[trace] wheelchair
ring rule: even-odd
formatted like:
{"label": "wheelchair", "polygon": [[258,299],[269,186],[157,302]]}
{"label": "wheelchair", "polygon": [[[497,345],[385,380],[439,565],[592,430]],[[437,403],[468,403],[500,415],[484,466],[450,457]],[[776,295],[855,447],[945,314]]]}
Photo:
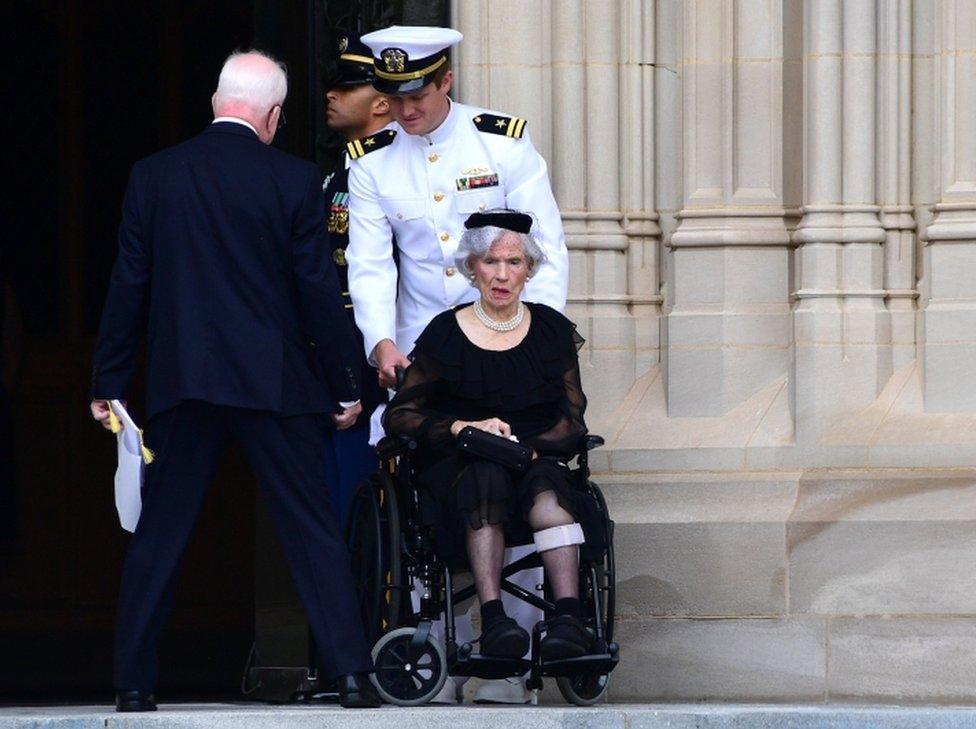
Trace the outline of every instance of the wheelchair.
{"label": "wheelchair", "polygon": [[[382,467],[358,485],[347,516],[345,535],[352,557],[352,571],[375,666],[373,681],[385,702],[403,706],[423,705],[439,693],[448,676],[469,676],[489,679],[528,676],[527,688],[541,690],[543,677],[553,677],[565,701],[580,706],[594,705],[606,694],[609,676],[619,661],[619,648],[613,641],[615,600],[614,526],[601,491],[589,478],[588,452],[604,443],[600,436],[587,435],[579,442],[573,472],[581,495],[578,519],[584,529],[585,543],[580,545],[580,593],[585,625],[592,638],[591,649],[585,656],[542,662],[539,647],[547,622],[539,621],[531,632],[531,659],[499,659],[474,653],[471,643],[456,643],[454,607],[477,594],[473,585],[454,590],[452,572],[435,554],[429,529],[420,524],[420,489],[415,487],[412,457],[418,445],[408,437],[386,437],[376,446]],[[519,571],[543,565],[539,554],[534,552],[502,568],[501,589],[551,616],[556,607],[550,589],[544,584],[542,597],[508,580]],[[437,639],[430,629],[444,613],[444,643]],[[411,590],[419,590],[419,613],[412,608]]]}

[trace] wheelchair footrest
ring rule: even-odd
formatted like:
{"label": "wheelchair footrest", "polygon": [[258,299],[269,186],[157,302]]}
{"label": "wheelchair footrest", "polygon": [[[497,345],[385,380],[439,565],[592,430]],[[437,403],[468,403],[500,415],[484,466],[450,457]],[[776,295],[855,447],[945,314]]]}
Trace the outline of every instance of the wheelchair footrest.
{"label": "wheelchair footrest", "polygon": [[619,657],[615,651],[606,653],[585,655],[578,657],[547,661],[541,664],[541,676],[557,677],[587,675],[598,675],[609,674],[616,666],[619,661]]}
{"label": "wheelchair footrest", "polygon": [[532,669],[532,662],[524,659],[514,659],[498,658],[472,653],[465,656],[463,651],[459,651],[456,660],[449,664],[449,674],[453,676],[467,676],[488,679],[498,679],[522,676]]}
{"label": "wheelchair footrest", "polygon": [[322,690],[317,679],[309,674],[309,667],[284,667],[258,666],[249,668],[247,673],[244,692],[247,698],[274,703],[286,703],[300,700],[306,696]]}

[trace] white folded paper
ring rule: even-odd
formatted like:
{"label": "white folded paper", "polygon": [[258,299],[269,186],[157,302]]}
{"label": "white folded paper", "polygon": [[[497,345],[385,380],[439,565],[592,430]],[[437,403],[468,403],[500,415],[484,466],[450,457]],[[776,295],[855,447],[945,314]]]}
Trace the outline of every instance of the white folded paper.
{"label": "white folded paper", "polygon": [[115,500],[121,526],[125,531],[134,532],[138,523],[141,512],[141,492],[145,463],[151,461],[151,454],[144,447],[142,440],[142,433],[120,401],[111,399],[110,408],[118,422],[113,424],[113,429],[116,433],[118,444],[118,465],[114,480]]}
{"label": "white folded paper", "polygon": [[[370,417],[370,432],[368,442],[369,445],[374,446],[385,436],[385,430],[382,424],[382,417],[386,408],[386,404],[379,404]],[[395,393],[395,391],[391,390],[388,392]]]}

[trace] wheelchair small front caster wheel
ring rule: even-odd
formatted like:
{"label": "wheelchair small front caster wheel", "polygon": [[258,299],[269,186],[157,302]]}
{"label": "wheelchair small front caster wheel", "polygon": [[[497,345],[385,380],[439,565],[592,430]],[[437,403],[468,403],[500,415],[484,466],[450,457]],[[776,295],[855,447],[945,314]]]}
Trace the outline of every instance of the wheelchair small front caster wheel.
{"label": "wheelchair small front caster wheel", "polygon": [[608,674],[600,675],[583,675],[567,677],[560,677],[556,679],[559,691],[567,702],[579,706],[590,706],[598,703],[605,694],[609,678]]}
{"label": "wheelchair small front caster wheel", "polygon": [[372,654],[375,670],[371,678],[383,700],[394,705],[415,706],[427,703],[441,690],[447,678],[447,661],[444,648],[436,638],[428,634],[425,642],[419,646],[413,646],[412,641],[417,629],[413,627],[403,627],[387,633],[373,647]]}

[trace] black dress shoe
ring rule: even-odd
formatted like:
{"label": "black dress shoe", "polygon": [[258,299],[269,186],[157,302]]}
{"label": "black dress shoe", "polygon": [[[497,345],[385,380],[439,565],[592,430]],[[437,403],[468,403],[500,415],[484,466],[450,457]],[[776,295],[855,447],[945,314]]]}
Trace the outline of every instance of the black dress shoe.
{"label": "black dress shoe", "polygon": [[524,629],[519,626],[513,618],[505,616],[492,621],[484,628],[481,639],[481,655],[488,657],[507,659],[520,659],[528,651],[530,644],[530,636]]}
{"label": "black dress shoe", "polygon": [[579,657],[587,654],[592,640],[590,635],[581,621],[577,617],[566,615],[558,615],[548,620],[546,626],[546,636],[541,640],[540,649],[541,657],[545,661]]}
{"label": "black dress shoe", "polygon": [[346,708],[376,708],[382,705],[382,700],[366,673],[340,675],[335,681],[338,687],[339,701],[340,705]]}
{"label": "black dress shoe", "polygon": [[116,692],[116,712],[135,712],[156,711],[157,707],[154,695],[152,693],[135,690]]}

